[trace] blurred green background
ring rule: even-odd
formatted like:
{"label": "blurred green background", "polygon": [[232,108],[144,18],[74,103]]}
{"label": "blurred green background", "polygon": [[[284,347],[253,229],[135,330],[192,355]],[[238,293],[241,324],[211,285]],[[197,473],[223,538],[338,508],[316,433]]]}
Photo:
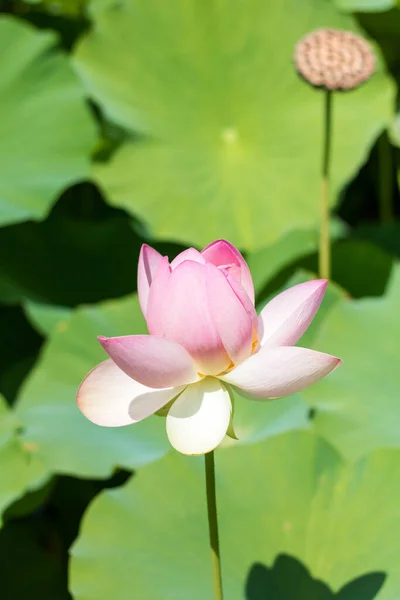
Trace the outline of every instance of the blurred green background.
{"label": "blurred green background", "polygon": [[359,89],[334,96],[332,167],[332,278],[323,307],[301,343],[340,356],[345,364],[327,379],[301,394],[267,404],[237,400],[235,407],[237,442],[230,442],[216,452],[224,584],[227,600],[398,600],[400,596],[400,212],[398,175],[400,132],[397,100],[400,77],[400,5],[393,0],[0,0],[0,512],[0,597],[5,600],[133,600],[205,600],[212,598],[202,459],[184,457],[169,449],[163,420],[155,416],[131,428],[105,429],[92,425],[76,410],[75,393],[81,379],[104,355],[95,338],[146,331],[135,294],[137,259],[143,241],[172,257],[189,245],[200,248],[216,238],[227,238],[244,252],[253,274],[259,306],[280,289],[316,276],[324,97],[297,77],[292,62],[294,42],[317,26],[354,30],[369,39],[378,57],[377,74]]}

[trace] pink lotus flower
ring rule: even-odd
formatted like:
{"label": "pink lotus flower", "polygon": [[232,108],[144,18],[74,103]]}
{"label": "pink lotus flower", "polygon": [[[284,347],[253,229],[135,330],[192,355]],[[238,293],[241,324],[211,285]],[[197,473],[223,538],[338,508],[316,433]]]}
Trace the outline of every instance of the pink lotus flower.
{"label": "pink lotus flower", "polygon": [[250,271],[240,252],[228,242],[221,240],[208,245],[201,253],[192,248],[181,253],[171,262],[146,244],[141,249],[138,271],[138,291],[140,304],[148,326],[149,335],[132,335],[110,338],[100,337],[99,341],[110,358],[101,363],[88,374],[79,388],[77,402],[84,415],[94,423],[104,426],[122,426],[140,421],[162,409],[166,417],[167,434],[172,445],[184,454],[204,454],[216,448],[228,431],[232,413],[231,389],[255,400],[275,398],[299,391],[328,375],[341,362],[338,358],[308,349],[294,346],[308,327],[319,307],[326,289],[327,281],[317,280],[297,285],[281,293],[266,305],[258,318],[254,306],[254,290]]}

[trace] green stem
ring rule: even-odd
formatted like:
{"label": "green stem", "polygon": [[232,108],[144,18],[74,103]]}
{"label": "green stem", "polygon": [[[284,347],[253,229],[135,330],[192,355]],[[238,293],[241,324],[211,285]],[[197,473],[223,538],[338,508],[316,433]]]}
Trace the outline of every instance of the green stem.
{"label": "green stem", "polygon": [[214,596],[214,600],[223,600],[222,584],[220,558],[218,527],[217,512],[215,474],[214,451],[205,454],[205,465],[206,487],[209,530],[209,534],[211,554],[213,578]]}
{"label": "green stem", "polygon": [[331,133],[332,111],[332,93],[329,89],[324,92],[324,130],[323,153],[321,189],[321,222],[320,235],[319,258],[319,274],[322,279],[330,279],[331,252],[330,245],[329,218],[330,214],[329,189],[329,174],[331,147]]}
{"label": "green stem", "polygon": [[378,157],[379,171],[378,175],[379,183],[379,205],[380,219],[382,223],[390,223],[393,219],[392,185],[392,170],[393,166],[392,161],[392,151],[386,131],[380,138],[378,144]]}

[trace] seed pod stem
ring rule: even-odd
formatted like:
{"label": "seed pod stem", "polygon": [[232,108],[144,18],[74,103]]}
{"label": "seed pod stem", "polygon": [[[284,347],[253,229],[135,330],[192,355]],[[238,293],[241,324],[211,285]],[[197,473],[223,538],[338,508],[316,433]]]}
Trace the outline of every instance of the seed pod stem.
{"label": "seed pod stem", "polygon": [[319,276],[323,279],[330,279],[330,274],[331,256],[329,223],[330,211],[330,191],[329,186],[330,164],[331,149],[332,127],[332,104],[333,96],[332,91],[326,90],[324,94],[324,127],[323,150],[321,189],[321,220],[319,250]]}

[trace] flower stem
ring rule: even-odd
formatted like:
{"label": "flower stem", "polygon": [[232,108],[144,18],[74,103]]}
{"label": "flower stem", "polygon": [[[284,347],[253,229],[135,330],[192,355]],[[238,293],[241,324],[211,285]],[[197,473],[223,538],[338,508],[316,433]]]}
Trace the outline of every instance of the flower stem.
{"label": "flower stem", "polygon": [[319,274],[322,279],[330,279],[331,254],[330,243],[329,218],[330,213],[329,192],[329,174],[331,147],[331,132],[332,110],[332,93],[329,89],[324,92],[324,129],[323,152],[322,170],[321,191],[321,222],[320,235],[319,258]]}
{"label": "flower stem", "polygon": [[378,176],[379,180],[379,197],[380,219],[382,223],[390,223],[393,219],[392,181],[392,174],[393,164],[392,151],[386,131],[380,138],[378,144],[378,156],[379,172]]}
{"label": "flower stem", "polygon": [[223,600],[222,584],[220,558],[217,512],[216,494],[215,475],[214,451],[205,454],[205,465],[206,487],[209,530],[209,534],[213,576],[214,600]]}

